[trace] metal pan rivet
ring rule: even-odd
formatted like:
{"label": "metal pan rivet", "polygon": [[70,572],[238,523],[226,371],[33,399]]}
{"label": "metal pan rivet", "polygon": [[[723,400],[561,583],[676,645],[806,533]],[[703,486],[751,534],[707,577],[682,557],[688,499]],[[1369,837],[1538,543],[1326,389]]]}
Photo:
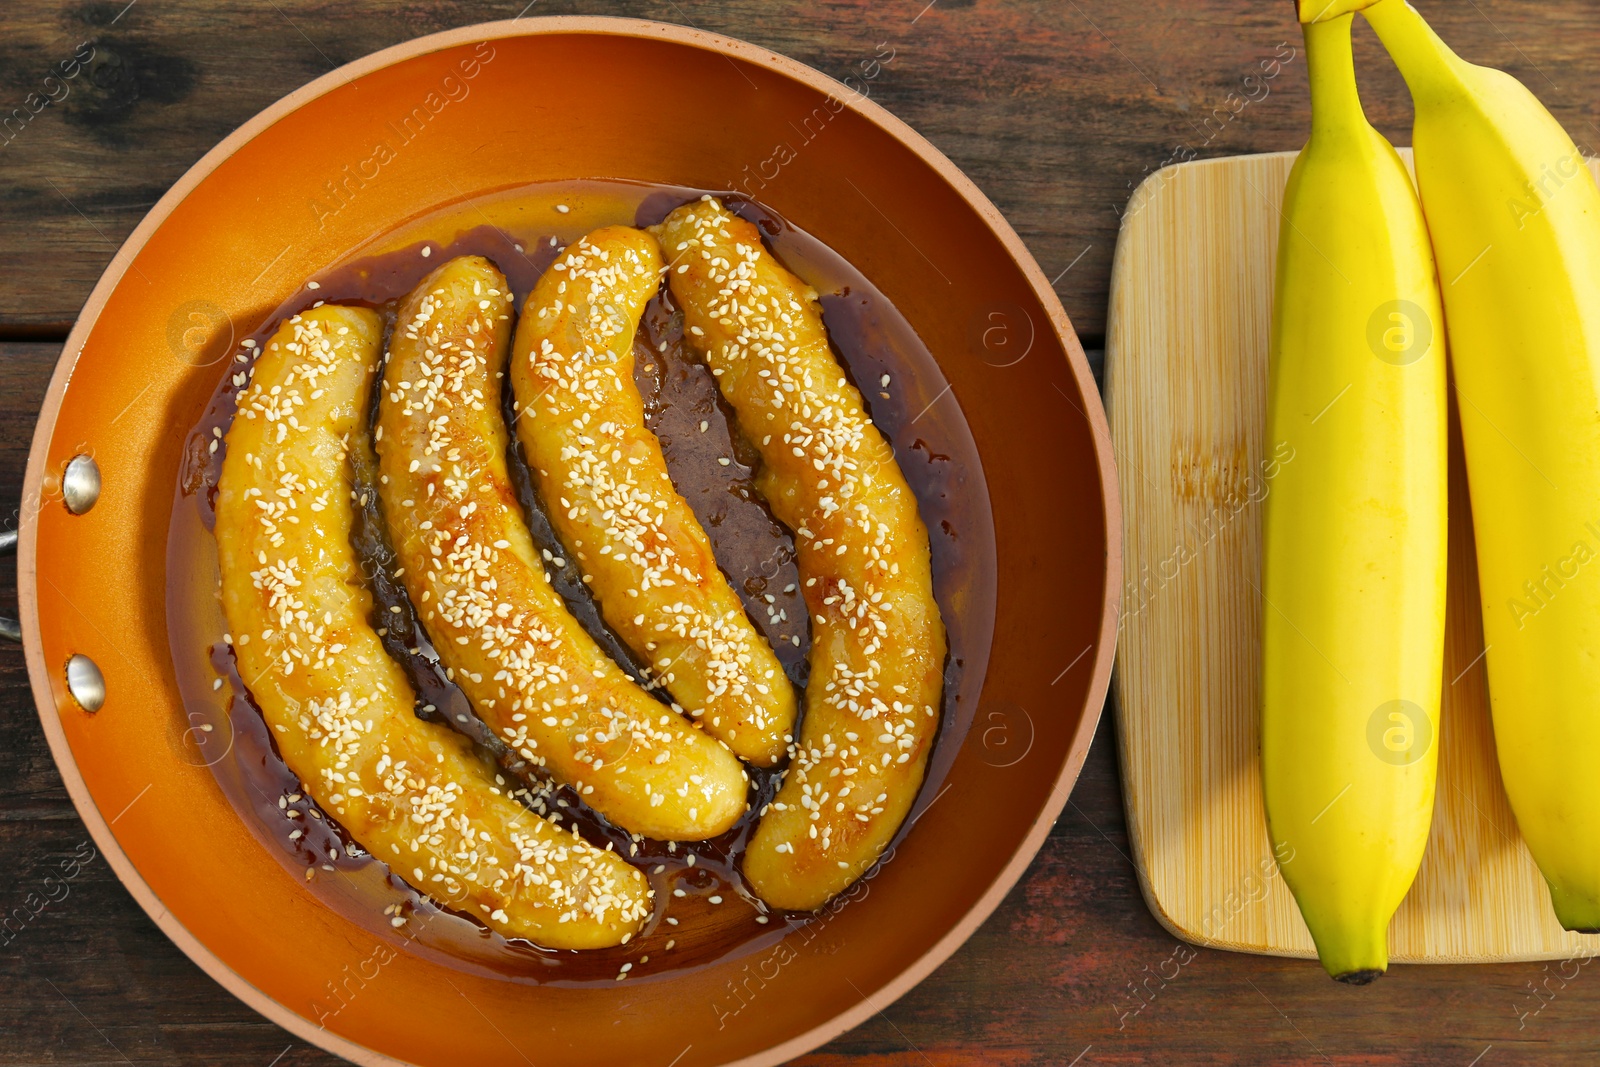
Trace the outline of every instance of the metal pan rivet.
{"label": "metal pan rivet", "polygon": [[79,454],[68,462],[64,471],[61,484],[64,503],[70,512],[76,515],[84,514],[94,506],[98,499],[101,489],[101,477],[99,469],[93,458],[86,454]]}
{"label": "metal pan rivet", "polygon": [[75,654],[68,660],[66,668],[67,687],[74,700],[87,712],[97,712],[103,706],[106,694],[104,678],[98,666],[87,655]]}

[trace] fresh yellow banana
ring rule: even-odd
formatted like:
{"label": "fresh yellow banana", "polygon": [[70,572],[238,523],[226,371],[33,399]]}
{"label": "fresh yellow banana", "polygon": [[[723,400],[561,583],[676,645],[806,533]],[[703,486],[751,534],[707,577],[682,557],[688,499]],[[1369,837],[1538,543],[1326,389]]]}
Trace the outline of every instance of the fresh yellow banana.
{"label": "fresh yellow banana", "polygon": [[1304,26],[1312,99],[1312,132],[1288,179],[1281,221],[1271,351],[1267,448],[1294,457],[1276,476],[1264,504],[1261,758],[1266,807],[1274,850],[1329,975],[1352,984],[1368,982],[1387,969],[1387,924],[1413,881],[1424,851],[1434,798],[1446,579],[1446,383],[1437,279],[1417,195],[1401,158],[1364,118],[1354,80],[1348,10],[1314,22]]}
{"label": "fresh yellow banana", "polygon": [[1468,64],[1453,53],[1403,0],[1383,0],[1364,12],[1406,78],[1415,103],[1414,166],[1441,276],[1472,501],[1494,730],[1502,778],[1524,838],[1550,887],[1556,916],[1567,929],[1600,932],[1600,562],[1600,369],[1600,192],[1574,143],[1528,89],[1501,71]]}

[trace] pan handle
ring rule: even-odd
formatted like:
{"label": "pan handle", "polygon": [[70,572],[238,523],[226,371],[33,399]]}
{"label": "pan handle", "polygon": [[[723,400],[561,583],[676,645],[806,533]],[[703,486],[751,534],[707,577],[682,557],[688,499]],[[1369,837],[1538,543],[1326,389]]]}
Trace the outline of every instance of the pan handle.
{"label": "pan handle", "polygon": [[[22,642],[22,633],[19,620],[10,617],[0,616],[0,638],[13,642]],[[14,530],[0,531],[0,555],[10,555],[15,553],[18,541],[18,532]]]}

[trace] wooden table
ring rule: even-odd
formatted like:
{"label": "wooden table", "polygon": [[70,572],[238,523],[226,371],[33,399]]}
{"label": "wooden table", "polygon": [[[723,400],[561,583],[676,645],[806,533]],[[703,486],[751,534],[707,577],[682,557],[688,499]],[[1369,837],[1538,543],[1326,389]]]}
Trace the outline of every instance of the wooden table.
{"label": "wooden table", "polygon": [[[1111,718],[1107,714],[1071,802],[1022,882],[969,943],[928,980],[870,1022],[798,1063],[901,1065],[1176,1063],[1544,1064],[1594,1062],[1600,1052],[1600,968],[1532,964],[1474,967],[1399,967],[1365,990],[1335,985],[1312,963],[1190,949],[1166,934],[1145,908],[1127,852]],[[728,0],[631,0],[618,4],[533,0],[526,14],[619,14],[685,23],[754,41],[840,77],[885,45],[894,55],[872,95],[935,142],[996,201],[1051,277],[1087,348],[1101,346],[1111,258],[1121,207],[1140,177],[1173,159],[1297,148],[1308,126],[1304,61],[1287,0]],[[0,9],[0,117],[40,89],[49,68],[89,40],[95,56],[64,99],[6,130],[0,148],[0,505],[14,509],[35,413],[66,331],[115,248],[168,186],[207,149],[252,114],[325,70],[421,33],[520,14],[527,0],[390,5],[375,1],[8,0]],[[0,663],[0,909],[24,908],[62,856],[79,856],[82,870],[0,950],[0,1064],[190,1064],[293,1067],[336,1061],[263,1020],[223,992],[164,939],[97,856],[63,788],[35,717],[20,650],[4,646]],[[1509,69],[1537,92],[1586,148],[1600,143],[1600,74],[1589,60],[1600,39],[1600,7],[1589,0],[1422,0],[1435,25],[1470,58]],[[1357,56],[1371,118],[1391,139],[1408,144],[1409,100],[1369,30],[1358,25]],[[1246,75],[1295,48],[1264,96]],[[14,576],[4,575],[0,605],[13,603]]]}

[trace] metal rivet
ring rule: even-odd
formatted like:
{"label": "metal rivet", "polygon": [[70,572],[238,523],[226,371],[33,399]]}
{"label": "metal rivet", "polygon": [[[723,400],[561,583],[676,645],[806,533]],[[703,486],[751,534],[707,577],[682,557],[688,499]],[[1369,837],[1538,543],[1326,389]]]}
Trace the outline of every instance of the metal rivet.
{"label": "metal rivet", "polygon": [[87,454],[81,454],[74,457],[66,466],[61,483],[64,502],[69,511],[77,516],[83,514],[95,506],[101,490],[101,477],[99,469],[94,460]]}
{"label": "metal rivet", "polygon": [[97,712],[103,706],[106,694],[104,678],[98,666],[87,656],[75,653],[69,660],[66,667],[67,687],[74,700],[87,712]]}

